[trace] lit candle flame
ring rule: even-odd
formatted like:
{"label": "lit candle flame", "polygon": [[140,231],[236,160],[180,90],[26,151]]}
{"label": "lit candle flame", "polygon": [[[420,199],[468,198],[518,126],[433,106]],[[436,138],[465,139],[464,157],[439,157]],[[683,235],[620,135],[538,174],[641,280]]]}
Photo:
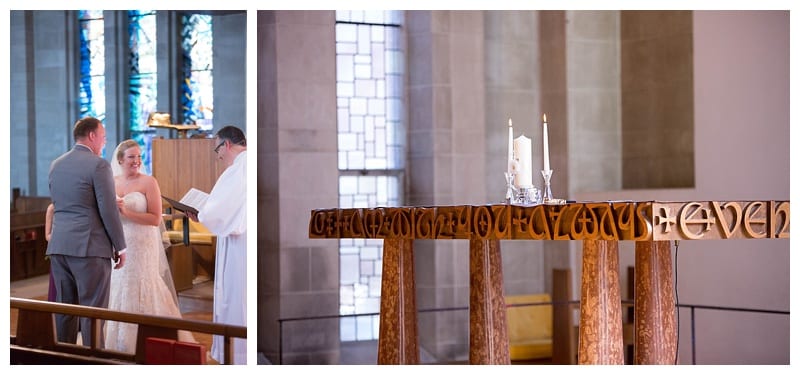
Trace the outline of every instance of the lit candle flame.
{"label": "lit candle flame", "polygon": [[508,124],[509,127],[512,127],[512,121],[513,120],[509,119]]}
{"label": "lit candle flame", "polygon": [[547,122],[546,118],[546,114],[543,114],[543,122],[547,123],[545,122]]}

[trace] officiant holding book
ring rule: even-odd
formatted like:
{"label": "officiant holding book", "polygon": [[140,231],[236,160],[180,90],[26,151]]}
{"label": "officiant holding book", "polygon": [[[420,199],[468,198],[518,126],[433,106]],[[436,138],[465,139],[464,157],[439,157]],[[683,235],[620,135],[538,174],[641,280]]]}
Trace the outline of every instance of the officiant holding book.
{"label": "officiant holding book", "polygon": [[[246,210],[246,139],[242,130],[234,126],[225,126],[216,133],[217,145],[213,150],[226,167],[209,194],[204,205],[200,206],[196,215],[190,212],[185,212],[191,219],[201,223],[217,237],[216,259],[214,285],[213,322],[242,326],[247,326],[246,313],[246,262],[247,240],[246,231],[247,227]],[[233,364],[246,364],[246,339],[234,339],[233,346],[234,351]],[[211,356],[220,363],[224,363],[223,336],[213,336]]]}

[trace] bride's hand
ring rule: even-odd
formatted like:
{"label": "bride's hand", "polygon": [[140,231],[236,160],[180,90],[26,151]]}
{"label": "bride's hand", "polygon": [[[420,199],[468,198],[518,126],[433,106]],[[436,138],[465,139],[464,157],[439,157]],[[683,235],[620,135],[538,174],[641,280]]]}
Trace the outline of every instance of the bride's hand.
{"label": "bride's hand", "polygon": [[123,215],[127,216],[127,210],[125,206],[124,201],[122,198],[117,198],[116,202],[121,215]]}

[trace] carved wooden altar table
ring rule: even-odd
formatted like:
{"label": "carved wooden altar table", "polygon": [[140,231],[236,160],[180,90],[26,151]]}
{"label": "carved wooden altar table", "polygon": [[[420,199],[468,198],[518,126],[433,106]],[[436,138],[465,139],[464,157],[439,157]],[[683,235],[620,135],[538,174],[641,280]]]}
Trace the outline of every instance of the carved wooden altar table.
{"label": "carved wooden altar table", "polygon": [[578,364],[624,364],[622,313],[619,282],[618,240],[635,241],[634,362],[638,364],[671,364],[675,361],[677,338],[672,264],[670,258],[670,240],[789,238],[790,201],[774,201],[620,202],[616,201],[527,206],[503,205],[368,208],[360,209],[320,209],[311,211],[309,238],[368,238],[384,240],[378,355],[378,364],[418,364],[419,360],[413,244],[414,239],[469,239],[470,309],[469,334],[470,338],[469,363],[474,364],[510,364],[499,240],[583,240]]}

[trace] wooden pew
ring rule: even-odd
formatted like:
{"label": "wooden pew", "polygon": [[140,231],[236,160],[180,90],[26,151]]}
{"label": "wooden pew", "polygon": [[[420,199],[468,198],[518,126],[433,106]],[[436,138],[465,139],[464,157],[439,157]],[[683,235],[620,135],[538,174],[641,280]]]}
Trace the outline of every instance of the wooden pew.
{"label": "wooden pew", "polygon": [[15,197],[12,203],[10,218],[10,280],[15,281],[49,273],[49,261],[45,256],[47,244],[44,234],[45,217],[46,209],[51,201],[49,197],[20,196],[15,193]]}
{"label": "wooden pew", "polygon": [[[10,344],[14,346],[40,350],[44,352],[25,350],[11,351],[20,357],[11,357],[11,364],[40,356],[43,360],[50,360],[65,355],[66,360],[80,360],[84,357],[140,364],[145,363],[145,349],[147,338],[156,337],[176,340],[178,330],[182,330],[224,336],[225,363],[232,363],[233,354],[232,345],[234,338],[247,338],[247,327],[202,321],[131,313],[91,307],[19,298],[11,297],[11,309],[18,309],[18,316],[16,334],[10,337]],[[99,322],[103,320],[124,322],[138,324],[137,348],[134,354],[122,353],[97,347],[97,335],[102,334]],[[56,341],[56,331],[54,317],[55,313],[92,318],[91,329],[93,333],[93,340],[85,346]]]}
{"label": "wooden pew", "polygon": [[570,269],[553,269],[552,279],[553,297],[553,306],[552,310],[553,320],[553,334],[552,364],[577,364],[577,345],[578,331],[573,318],[574,312],[580,309],[579,304],[573,304],[570,302],[572,297],[572,278]]}
{"label": "wooden pew", "polygon": [[506,306],[507,329],[509,342],[509,356],[512,363],[546,360],[551,361],[553,354],[553,308],[550,293],[515,295],[505,296]]}
{"label": "wooden pew", "polygon": [[66,353],[53,350],[48,350],[17,345],[11,344],[10,349],[11,365],[110,365],[133,364],[130,362],[119,360],[94,357],[90,356]]}
{"label": "wooden pew", "polygon": [[[573,315],[580,309],[579,304],[571,302],[572,291],[571,282],[571,269],[553,269],[552,280],[552,302],[550,294],[539,294],[519,296],[506,296],[509,344],[511,362],[532,364],[541,363],[564,364],[577,364],[577,342],[578,330],[574,323]],[[511,307],[507,305],[520,305],[546,302],[551,304],[541,305]]]}

